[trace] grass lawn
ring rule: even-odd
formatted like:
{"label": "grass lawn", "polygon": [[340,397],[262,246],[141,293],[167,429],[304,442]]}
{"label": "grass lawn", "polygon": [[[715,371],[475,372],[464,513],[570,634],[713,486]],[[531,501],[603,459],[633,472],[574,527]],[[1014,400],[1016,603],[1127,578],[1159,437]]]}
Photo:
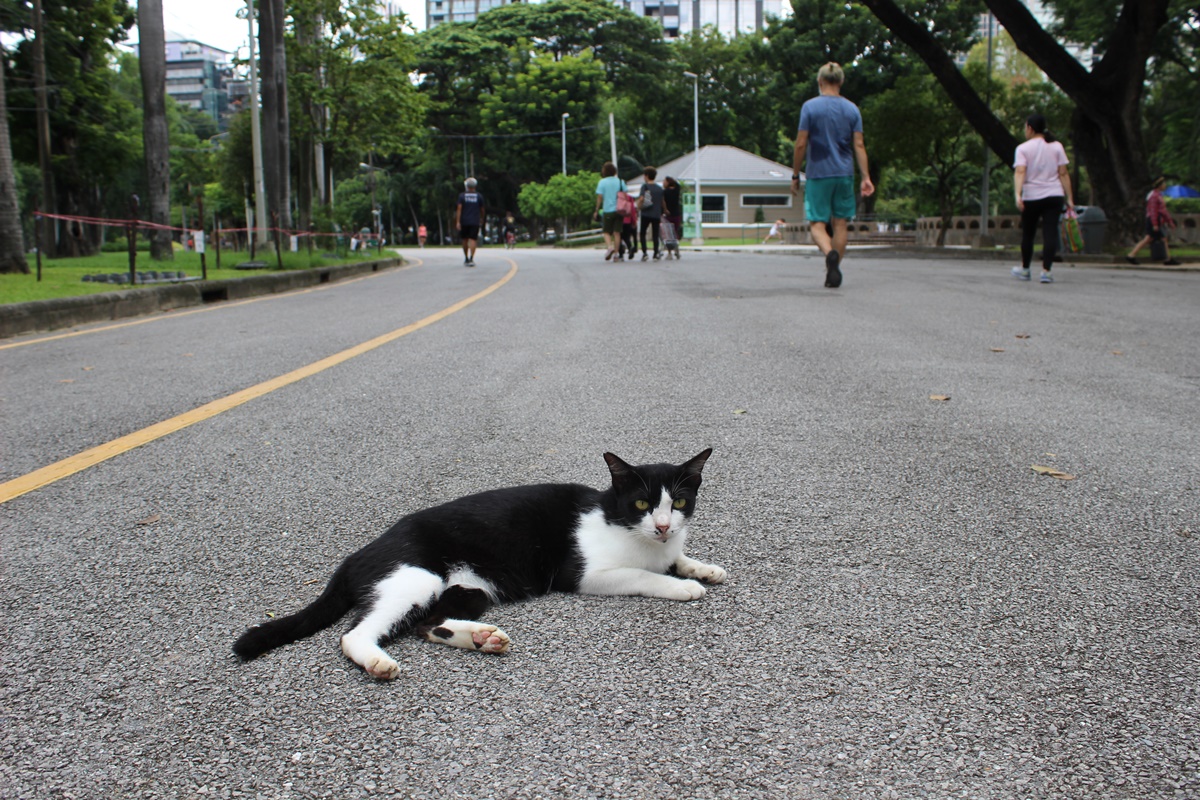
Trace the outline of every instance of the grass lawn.
{"label": "grass lawn", "polygon": [[[119,273],[127,274],[129,269],[128,253],[103,253],[93,256],[70,259],[43,260],[42,281],[38,282],[35,257],[29,257],[30,275],[0,274],[0,304],[6,304],[74,296],[132,288],[128,285],[83,282],[83,275]],[[248,252],[223,250],[221,257],[222,269],[216,269],[215,251],[206,254],[209,280],[230,279],[277,271],[275,253],[256,253],[256,261],[264,261],[270,266],[270,270],[236,270],[232,266],[250,260]],[[138,252],[136,271],[184,271],[189,278],[198,278],[202,275],[200,254],[189,252],[176,252],[173,261],[155,262],[146,253]],[[315,249],[311,258],[307,252],[283,253],[284,270],[296,270],[373,260],[380,257],[374,249],[362,254],[350,254],[338,259],[324,258]],[[385,248],[383,258],[394,255]]]}

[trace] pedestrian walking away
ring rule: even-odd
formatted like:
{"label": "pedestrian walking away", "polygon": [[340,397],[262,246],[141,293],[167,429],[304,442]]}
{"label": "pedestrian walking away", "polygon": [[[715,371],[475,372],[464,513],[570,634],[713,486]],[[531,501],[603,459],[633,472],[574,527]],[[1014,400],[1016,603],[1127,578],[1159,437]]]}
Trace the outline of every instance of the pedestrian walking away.
{"label": "pedestrian walking away", "polygon": [[799,195],[801,167],[806,166],[806,182],[805,209],[814,242],[825,257],[826,271],[825,287],[838,289],[842,282],[841,264],[846,254],[850,222],[856,214],[857,202],[854,183],[854,170],[856,162],[861,176],[859,190],[864,197],[874,194],[875,188],[870,178],[868,160],[864,139],[861,113],[855,104],[840,95],[845,73],[838,63],[828,62],[819,69],[817,78],[819,95],[805,102],[801,110],[793,157],[792,194]]}
{"label": "pedestrian walking away", "polygon": [[644,182],[641,188],[638,200],[640,216],[640,239],[643,261],[648,259],[648,248],[646,238],[647,229],[652,232],[653,258],[658,261],[661,257],[661,242],[660,225],[663,214],[663,204],[664,192],[663,187],[656,183],[657,171],[655,167],[646,167],[643,172]]}
{"label": "pedestrian walking away", "polygon": [[1017,147],[1014,159],[1014,195],[1021,217],[1022,234],[1021,247],[1022,266],[1012,268],[1013,275],[1020,280],[1031,281],[1031,265],[1034,242],[1040,220],[1043,236],[1043,265],[1040,283],[1053,283],[1051,272],[1053,260],[1057,252],[1059,217],[1064,208],[1074,208],[1072,185],[1067,167],[1069,162],[1064,148],[1048,130],[1045,118],[1040,114],[1031,114],[1025,124],[1025,142]]}
{"label": "pedestrian walking away", "polygon": [[427,238],[427,227],[423,224],[418,226],[417,233],[419,247],[424,248]]}
{"label": "pedestrian walking away", "polygon": [[[682,187],[674,177],[668,176],[663,180],[664,205],[663,221],[673,225],[677,244],[678,237],[683,235],[683,226]],[[673,254],[677,260],[680,254],[677,245],[673,251],[668,250],[668,255]],[[665,234],[664,235],[664,248],[666,243]]]}
{"label": "pedestrian walking away", "polygon": [[620,235],[623,216],[618,212],[618,195],[626,190],[626,184],[618,177],[616,165],[610,161],[604,163],[601,169],[601,179],[597,182],[594,219],[602,217],[602,229],[606,248],[605,261],[612,259],[619,254]]}
{"label": "pedestrian walking away", "polygon": [[485,199],[476,191],[477,180],[469,177],[464,183],[465,191],[459,195],[458,202],[456,207],[455,224],[459,231],[465,258],[464,266],[475,267],[474,258],[478,241],[486,215]]}
{"label": "pedestrian walking away", "polygon": [[618,213],[622,215],[622,222],[618,258],[624,259],[628,253],[628,260],[633,259],[637,249],[636,241],[637,233],[638,212],[635,201],[625,190],[618,194]]}
{"label": "pedestrian walking away", "polygon": [[[1170,256],[1165,235],[1167,227],[1174,228],[1176,224],[1166,207],[1162,192],[1166,185],[1166,177],[1160,177],[1155,182],[1146,199],[1145,235],[1125,258],[1128,262],[1135,265],[1140,264],[1136,254],[1145,246],[1150,245],[1152,259],[1161,260],[1164,265],[1178,266],[1180,262]],[[1154,251],[1161,247],[1161,256]]]}
{"label": "pedestrian walking away", "polygon": [[507,212],[503,225],[503,232],[506,249],[515,249],[517,230],[517,225],[512,212]]}

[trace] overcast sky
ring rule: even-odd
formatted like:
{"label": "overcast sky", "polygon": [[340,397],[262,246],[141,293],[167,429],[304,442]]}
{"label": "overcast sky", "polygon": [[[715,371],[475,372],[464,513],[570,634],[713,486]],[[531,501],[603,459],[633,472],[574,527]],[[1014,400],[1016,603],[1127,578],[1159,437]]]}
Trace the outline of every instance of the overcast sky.
{"label": "overcast sky", "polygon": [[[245,0],[162,0],[163,8],[164,26],[169,33],[180,35],[229,52],[236,52],[239,47],[244,47],[248,36],[248,26],[246,21],[237,17],[237,11],[246,7]],[[419,29],[424,27],[425,9],[424,0],[401,0],[401,5],[409,16],[411,22]],[[131,32],[130,41],[137,42],[138,36],[136,30]]]}

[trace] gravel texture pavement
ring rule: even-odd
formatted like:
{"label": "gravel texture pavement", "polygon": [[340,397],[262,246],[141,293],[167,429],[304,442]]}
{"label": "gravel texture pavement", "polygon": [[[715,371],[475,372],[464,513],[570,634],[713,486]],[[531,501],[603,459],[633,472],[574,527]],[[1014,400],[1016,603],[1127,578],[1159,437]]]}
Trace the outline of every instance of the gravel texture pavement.
{"label": "gravel texture pavement", "polygon": [[[468,270],[455,250],[410,251],[422,264],[337,285],[61,337],[0,341],[0,483],[428,317],[520,270],[497,292],[422,330],[0,506],[0,798],[1200,798],[1200,275],[1061,268],[1053,286],[1013,281],[1007,264],[850,252],[841,290],[823,289],[823,260],[794,254],[686,254],[680,262],[609,264],[599,252],[485,249]],[[242,666],[229,649],[245,626],[311,601],[339,560],[405,513],[473,490],[558,479],[604,485],[606,449],[634,463],[685,459],[712,445],[688,552],[726,567],[730,580],[696,603],[554,595],[487,613],[515,642],[510,654],[490,657],[406,639],[392,645],[402,676],[374,682],[339,653],[343,624]]]}

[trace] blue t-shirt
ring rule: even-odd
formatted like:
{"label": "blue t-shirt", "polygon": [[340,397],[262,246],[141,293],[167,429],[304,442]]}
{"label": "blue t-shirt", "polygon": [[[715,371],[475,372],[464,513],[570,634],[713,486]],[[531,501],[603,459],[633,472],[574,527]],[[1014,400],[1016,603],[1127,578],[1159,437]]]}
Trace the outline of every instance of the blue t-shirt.
{"label": "blue t-shirt", "polygon": [[617,196],[619,192],[625,190],[626,186],[624,182],[617,176],[611,176],[600,179],[597,185],[596,194],[602,196],[602,211],[605,213],[615,213],[617,210]]}
{"label": "blue t-shirt", "polygon": [[798,129],[808,132],[805,175],[809,179],[815,179],[850,176],[854,176],[854,133],[863,131],[861,113],[855,104],[841,96],[821,95],[805,102],[802,107]]}
{"label": "blue t-shirt", "polygon": [[484,205],[483,197],[476,191],[460,193],[458,200],[458,204],[462,206],[460,221],[461,226],[481,226],[481,212]]}

